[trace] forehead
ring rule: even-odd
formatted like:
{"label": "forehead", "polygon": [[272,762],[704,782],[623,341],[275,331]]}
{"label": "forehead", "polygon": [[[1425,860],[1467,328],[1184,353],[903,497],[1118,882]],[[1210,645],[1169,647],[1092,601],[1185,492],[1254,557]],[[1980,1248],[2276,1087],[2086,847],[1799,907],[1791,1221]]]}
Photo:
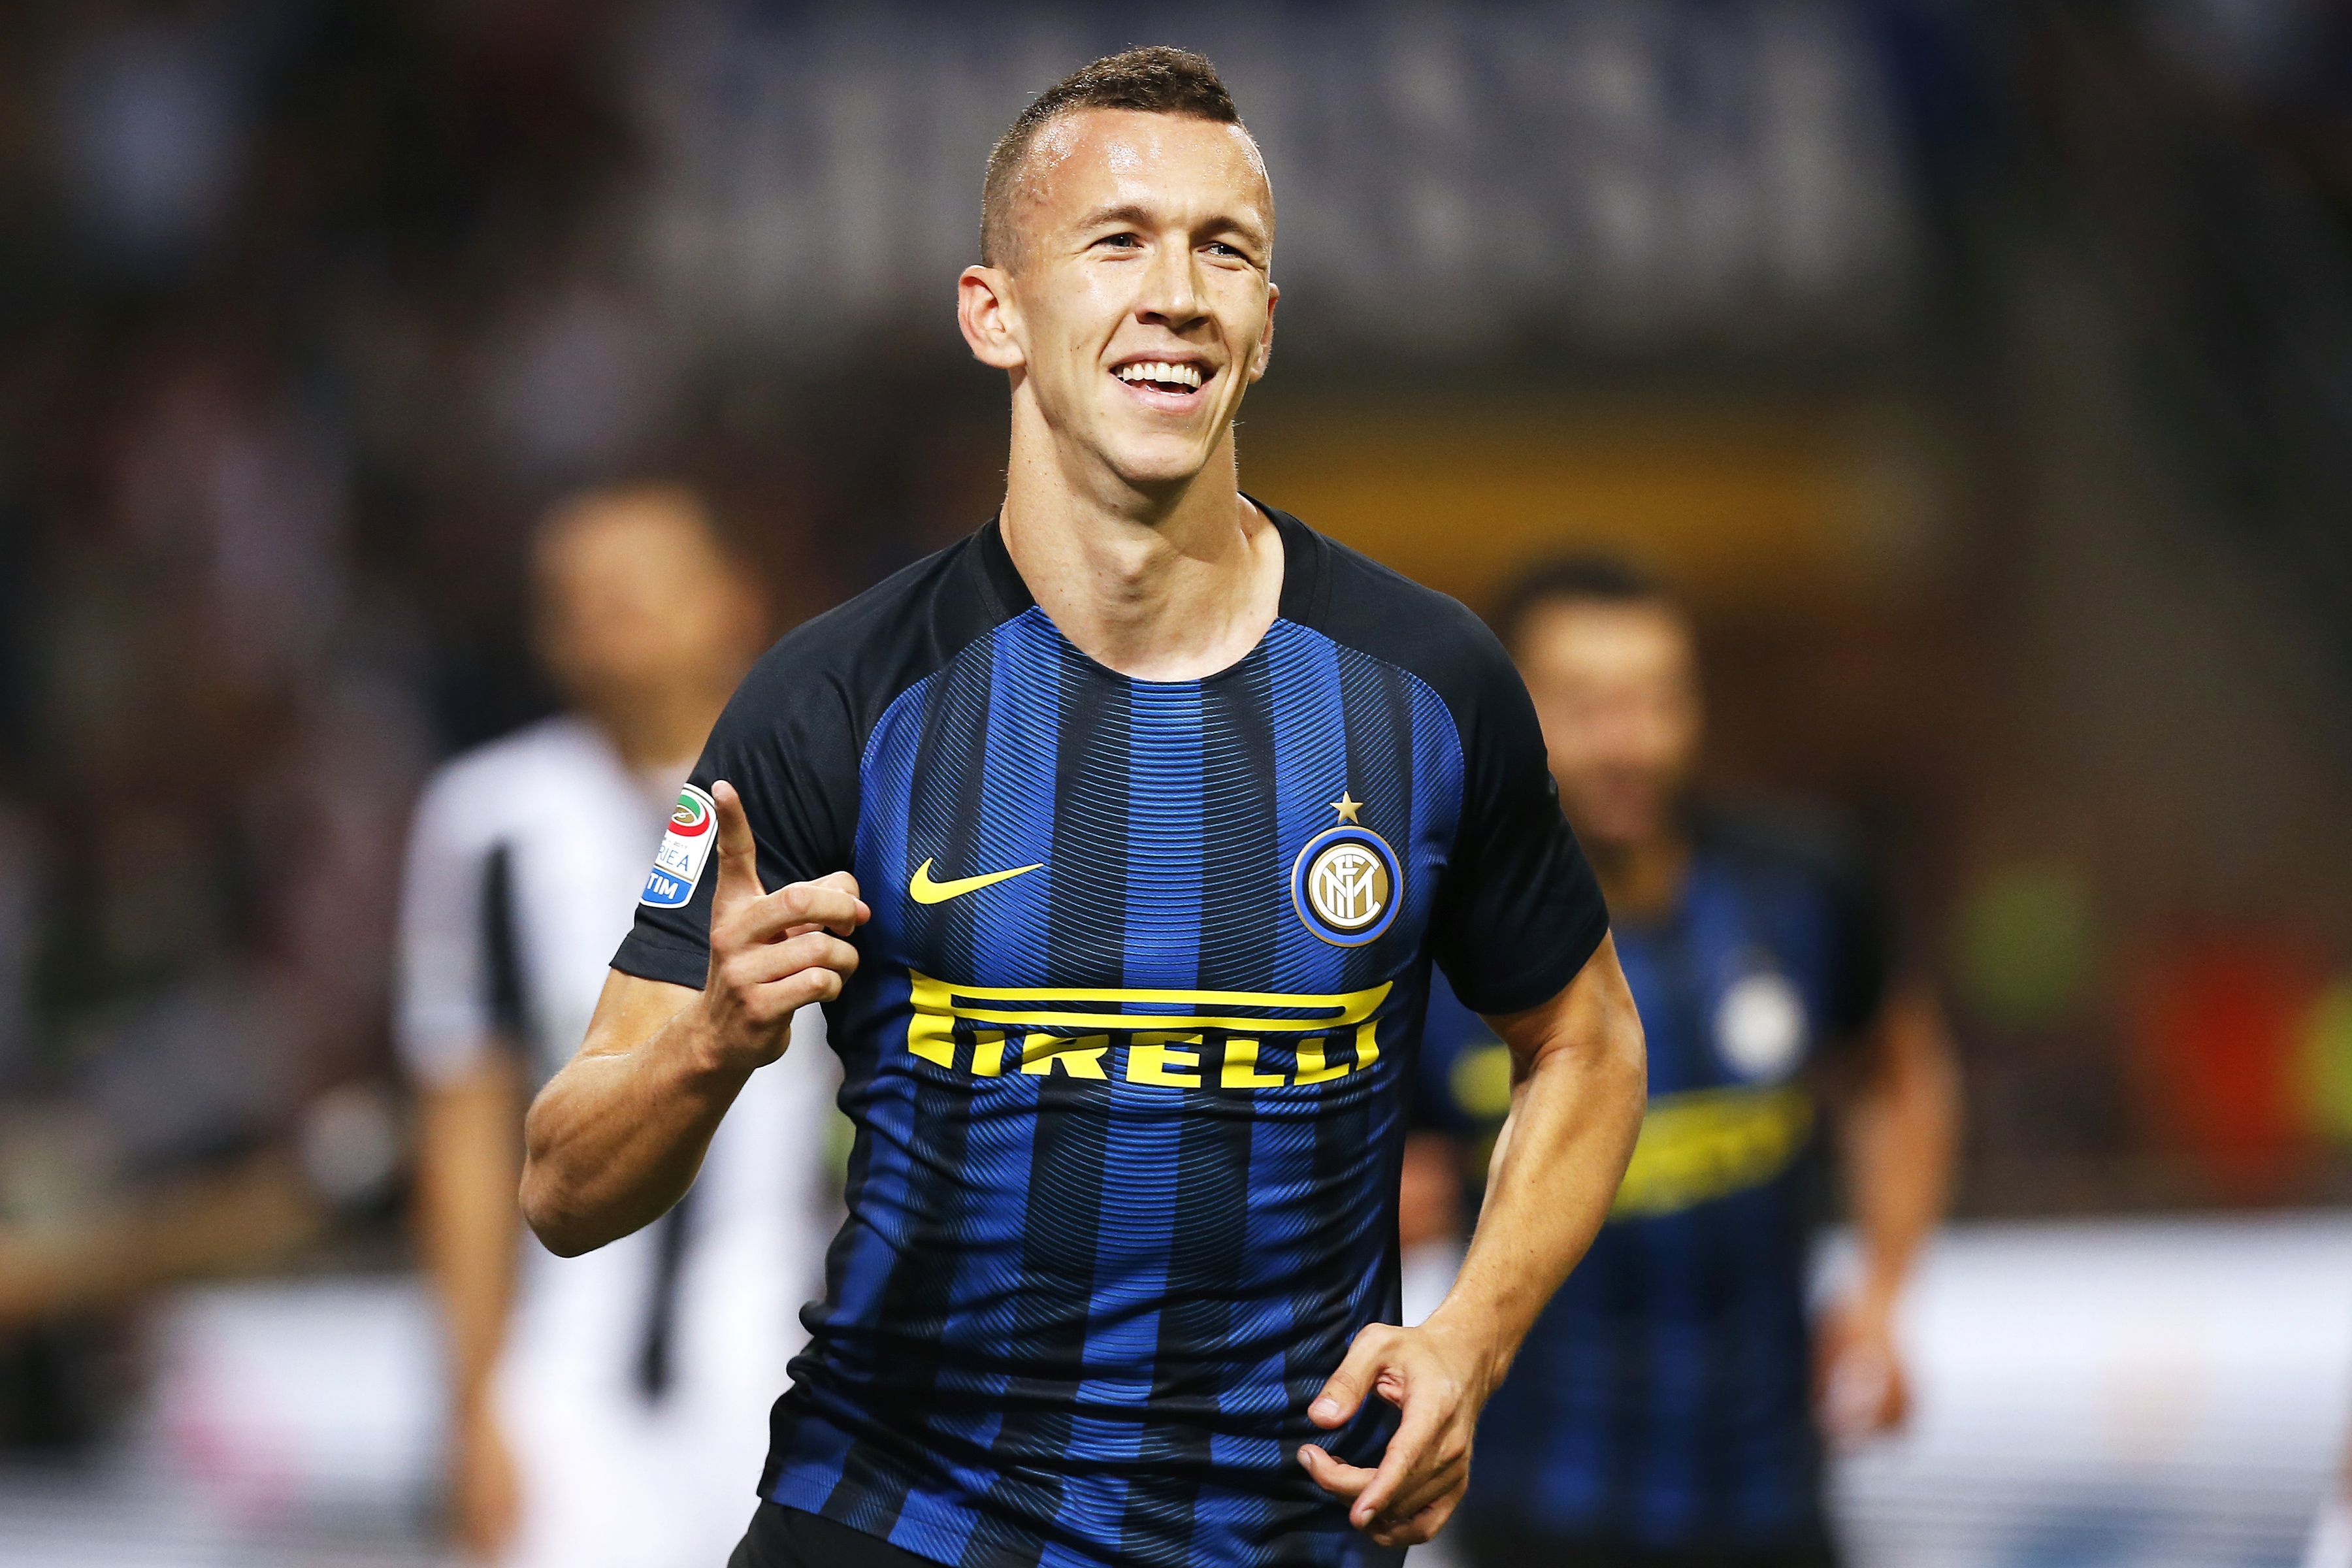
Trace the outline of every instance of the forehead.
{"label": "forehead", "polygon": [[628,502],[598,507],[562,520],[544,531],[538,541],[537,562],[543,575],[566,583],[641,574],[700,571],[716,563],[716,550],[707,530],[695,517],[666,505]]}
{"label": "forehead", "polygon": [[1244,128],[1188,116],[1132,110],[1083,110],[1059,116],[1041,129],[1031,147],[1018,185],[1018,201],[1049,222],[1072,222],[1102,206],[1137,206],[1188,220],[1223,216],[1271,229],[1274,203],[1258,148]]}
{"label": "forehead", "polygon": [[1518,640],[1520,662],[1531,672],[1560,678],[1609,678],[1681,677],[1691,669],[1695,653],[1689,626],[1680,611],[1659,602],[1610,603],[1563,600],[1538,605],[1529,612]]}

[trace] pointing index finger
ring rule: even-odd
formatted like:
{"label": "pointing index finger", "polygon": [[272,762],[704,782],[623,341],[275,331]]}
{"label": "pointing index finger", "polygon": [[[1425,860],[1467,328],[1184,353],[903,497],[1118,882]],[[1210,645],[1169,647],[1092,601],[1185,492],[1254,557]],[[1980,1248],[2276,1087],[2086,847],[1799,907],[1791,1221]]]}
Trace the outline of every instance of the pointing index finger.
{"label": "pointing index finger", "polygon": [[712,906],[714,919],[745,901],[761,898],[765,891],[757,868],[757,847],[739,793],[729,781],[715,780],[711,791],[718,816],[717,870]]}

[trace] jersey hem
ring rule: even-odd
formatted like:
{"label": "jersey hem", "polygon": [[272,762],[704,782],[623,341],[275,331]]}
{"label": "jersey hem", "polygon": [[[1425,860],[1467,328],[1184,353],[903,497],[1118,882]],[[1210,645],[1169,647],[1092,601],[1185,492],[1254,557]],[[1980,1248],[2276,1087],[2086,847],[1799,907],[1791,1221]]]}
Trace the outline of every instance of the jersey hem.
{"label": "jersey hem", "polygon": [[692,949],[650,939],[642,927],[625,939],[609,967],[635,977],[687,986],[698,992],[706,988],[709,965],[708,949]]}
{"label": "jersey hem", "polygon": [[1474,995],[1464,994],[1457,985],[1455,994],[1469,1010],[1486,1016],[1522,1012],[1549,1000],[1575,980],[1596,952],[1611,929],[1605,914],[1560,952],[1573,956],[1572,962],[1556,955],[1508,982]]}
{"label": "jersey hem", "polygon": [[[960,1530],[902,1510],[887,1530],[876,1530],[857,1521],[859,1505],[887,1506],[883,1498],[852,1483],[783,1470],[765,1491],[767,1500],[821,1517],[921,1558],[954,1568],[1015,1568],[1024,1559],[1002,1551],[985,1550],[973,1553],[969,1520]],[[1110,1560],[1078,1554],[1067,1542],[1061,1542],[1055,1554],[1066,1561],[1075,1558],[1092,1568],[1116,1568]]]}

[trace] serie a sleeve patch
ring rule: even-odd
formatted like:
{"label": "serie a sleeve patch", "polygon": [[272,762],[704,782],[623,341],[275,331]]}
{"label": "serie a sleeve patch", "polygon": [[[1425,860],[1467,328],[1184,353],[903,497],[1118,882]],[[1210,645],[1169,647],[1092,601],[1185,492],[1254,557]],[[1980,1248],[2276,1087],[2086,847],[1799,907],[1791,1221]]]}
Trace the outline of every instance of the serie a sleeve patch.
{"label": "serie a sleeve patch", "polygon": [[715,845],[715,805],[710,795],[689,784],[682,788],[665,835],[656,849],[641,898],[642,904],[663,909],[682,908],[691,897]]}

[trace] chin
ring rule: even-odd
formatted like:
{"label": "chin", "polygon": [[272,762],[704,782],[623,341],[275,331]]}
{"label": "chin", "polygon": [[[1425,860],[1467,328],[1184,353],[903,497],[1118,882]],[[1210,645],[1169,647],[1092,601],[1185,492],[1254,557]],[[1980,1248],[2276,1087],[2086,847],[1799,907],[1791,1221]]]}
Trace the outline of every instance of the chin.
{"label": "chin", "polygon": [[1188,438],[1180,440],[1157,440],[1116,444],[1107,448],[1103,455],[1108,467],[1123,481],[1141,490],[1176,489],[1189,483],[1204,469],[1214,448]]}

